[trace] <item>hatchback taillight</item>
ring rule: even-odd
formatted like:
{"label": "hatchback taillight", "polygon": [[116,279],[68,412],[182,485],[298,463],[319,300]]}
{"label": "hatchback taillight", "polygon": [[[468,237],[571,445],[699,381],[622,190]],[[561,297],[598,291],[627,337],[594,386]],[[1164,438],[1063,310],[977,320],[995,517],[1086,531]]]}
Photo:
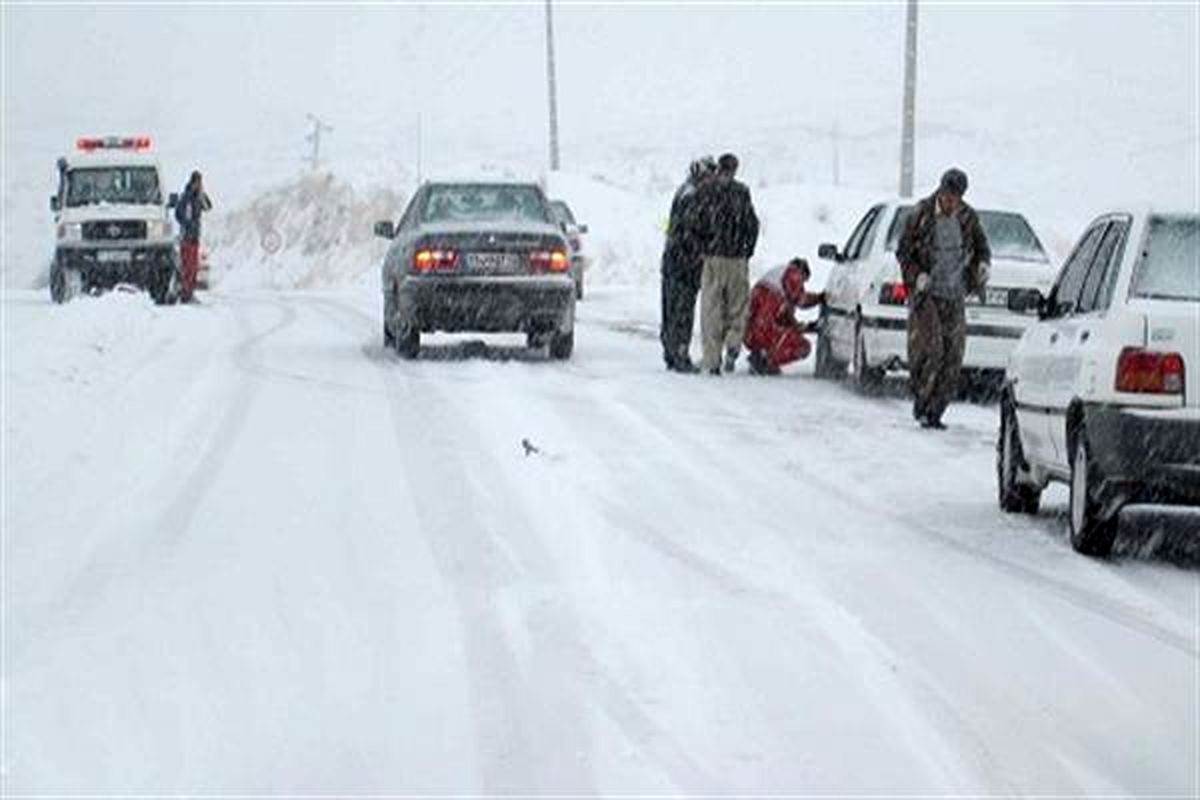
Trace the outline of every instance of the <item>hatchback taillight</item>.
{"label": "hatchback taillight", "polygon": [[1184,363],[1181,354],[1156,352],[1128,346],[1121,351],[1117,363],[1115,385],[1116,391],[1130,393],[1173,394],[1182,394],[1184,389]]}
{"label": "hatchback taillight", "polygon": [[457,264],[458,255],[456,251],[448,249],[433,249],[423,248],[418,250],[413,254],[412,268],[415,273],[454,270]]}
{"label": "hatchback taillight", "polygon": [[531,267],[540,271],[561,272],[567,269],[569,261],[566,251],[561,250],[550,250],[546,251],[534,251],[528,254]]}
{"label": "hatchback taillight", "polygon": [[882,284],[879,297],[879,302],[884,305],[905,305],[908,296],[908,292],[904,283],[892,283],[890,282]]}

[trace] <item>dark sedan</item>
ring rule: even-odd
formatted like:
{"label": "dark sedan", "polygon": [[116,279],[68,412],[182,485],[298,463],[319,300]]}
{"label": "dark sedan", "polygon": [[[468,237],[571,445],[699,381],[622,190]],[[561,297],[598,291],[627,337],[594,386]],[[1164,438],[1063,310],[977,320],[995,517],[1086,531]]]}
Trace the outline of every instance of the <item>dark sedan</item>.
{"label": "dark sedan", "polygon": [[399,222],[377,222],[375,233],[392,241],[382,269],[385,343],[407,359],[418,356],[422,332],[524,332],[530,347],[548,347],[551,358],[566,359],[572,354],[574,338],[575,285],[570,273],[570,250],[560,227],[553,221],[544,192],[534,183],[428,182],[415,193]]}

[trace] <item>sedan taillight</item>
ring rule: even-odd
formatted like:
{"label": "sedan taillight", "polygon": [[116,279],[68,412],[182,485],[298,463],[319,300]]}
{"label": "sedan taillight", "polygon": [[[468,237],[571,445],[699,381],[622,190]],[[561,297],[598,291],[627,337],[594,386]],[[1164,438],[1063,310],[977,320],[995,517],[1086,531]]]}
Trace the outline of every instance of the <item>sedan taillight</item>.
{"label": "sedan taillight", "polygon": [[566,252],[562,250],[550,250],[546,251],[534,251],[528,254],[531,267],[539,271],[562,272],[568,268],[569,260]]}
{"label": "sedan taillight", "polygon": [[1116,370],[1115,387],[1117,391],[1129,393],[1167,394],[1182,394],[1184,387],[1184,363],[1181,354],[1156,352],[1128,346],[1122,350],[1119,356]]}
{"label": "sedan taillight", "polygon": [[412,267],[413,271],[420,273],[436,271],[448,271],[456,268],[458,256],[456,251],[448,249],[433,249],[423,248],[418,250],[413,254]]}
{"label": "sedan taillight", "polygon": [[884,305],[905,305],[908,295],[907,289],[904,283],[889,283],[882,284],[879,297],[879,302]]}

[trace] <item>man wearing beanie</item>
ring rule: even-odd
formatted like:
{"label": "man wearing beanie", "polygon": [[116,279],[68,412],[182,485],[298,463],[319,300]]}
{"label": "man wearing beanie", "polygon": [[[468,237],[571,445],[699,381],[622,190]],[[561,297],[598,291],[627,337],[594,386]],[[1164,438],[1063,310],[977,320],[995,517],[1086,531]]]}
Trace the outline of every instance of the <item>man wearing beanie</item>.
{"label": "man wearing beanie", "polygon": [[702,368],[709,374],[720,375],[724,356],[724,372],[732,372],[739,354],[746,325],[749,296],[748,262],[755,250],[759,226],[748,187],[735,179],[739,161],[731,152],[719,157],[716,178],[702,187],[698,194],[703,262],[701,286],[701,329],[703,344]]}
{"label": "man wearing beanie", "polygon": [[968,185],[966,173],[953,167],[945,172],[936,191],[916,205],[909,217],[897,248],[897,257],[909,295],[908,322],[908,359],[914,403],[913,414],[923,428],[943,429],[942,416],[957,390],[966,337],[965,302],[967,294],[984,292],[990,269],[990,247],[976,213],[963,199]]}

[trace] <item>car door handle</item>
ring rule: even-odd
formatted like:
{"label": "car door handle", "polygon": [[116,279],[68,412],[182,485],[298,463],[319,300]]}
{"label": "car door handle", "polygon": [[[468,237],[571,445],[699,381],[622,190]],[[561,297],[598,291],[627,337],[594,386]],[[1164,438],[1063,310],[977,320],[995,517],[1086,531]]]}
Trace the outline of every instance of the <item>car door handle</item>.
{"label": "car door handle", "polygon": [[1058,341],[1059,335],[1057,332],[1051,334],[1049,341],[1052,345]]}
{"label": "car door handle", "polygon": [[1080,343],[1086,342],[1090,337],[1090,331],[1084,330],[1080,335],[1079,339]]}

